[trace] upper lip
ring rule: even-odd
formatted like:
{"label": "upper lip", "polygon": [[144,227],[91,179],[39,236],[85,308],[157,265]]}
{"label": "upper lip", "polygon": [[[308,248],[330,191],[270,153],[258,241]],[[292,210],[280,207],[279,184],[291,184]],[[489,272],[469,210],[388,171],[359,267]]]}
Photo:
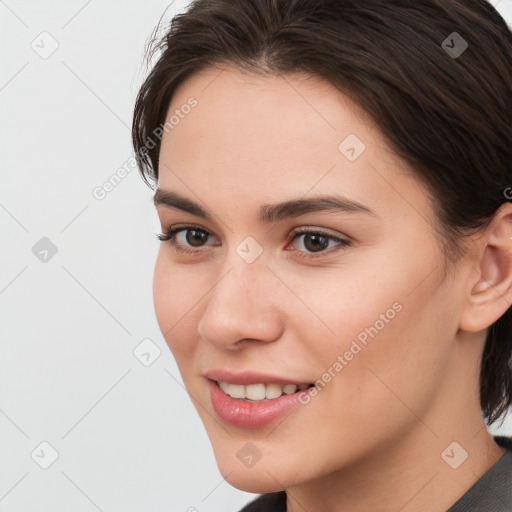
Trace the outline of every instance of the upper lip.
{"label": "upper lip", "polygon": [[235,373],[225,369],[212,369],[204,374],[208,379],[216,381],[221,381],[233,384],[245,385],[258,384],[269,384],[273,383],[282,385],[291,384],[301,385],[304,384],[311,384],[311,381],[302,381],[291,378],[252,371],[247,371],[239,373]]}

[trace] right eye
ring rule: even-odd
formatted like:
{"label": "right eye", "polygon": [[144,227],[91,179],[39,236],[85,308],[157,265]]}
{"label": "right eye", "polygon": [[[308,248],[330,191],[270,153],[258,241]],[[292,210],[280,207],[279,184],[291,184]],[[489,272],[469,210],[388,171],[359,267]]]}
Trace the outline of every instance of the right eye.
{"label": "right eye", "polygon": [[[170,242],[171,246],[179,252],[186,253],[197,253],[198,249],[192,249],[189,247],[202,247],[201,243],[208,239],[211,234],[206,230],[192,225],[187,226],[172,227],[157,235],[157,238],[161,241]],[[177,241],[178,235],[182,234],[183,232],[184,234],[181,241]]]}

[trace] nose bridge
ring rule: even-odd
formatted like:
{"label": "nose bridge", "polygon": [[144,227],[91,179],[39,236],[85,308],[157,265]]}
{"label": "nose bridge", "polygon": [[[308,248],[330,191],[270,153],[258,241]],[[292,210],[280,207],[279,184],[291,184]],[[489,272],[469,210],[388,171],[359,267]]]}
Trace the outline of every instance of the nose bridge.
{"label": "nose bridge", "polygon": [[210,300],[210,304],[214,301],[221,302],[220,306],[234,306],[240,314],[246,309],[254,314],[261,308],[267,309],[271,299],[268,293],[270,281],[273,275],[266,265],[266,260],[262,253],[254,259],[250,249],[244,253],[245,246],[241,244],[230,250],[231,254],[225,260],[220,279],[212,290]]}
{"label": "nose bridge", "polygon": [[246,297],[257,297],[263,304],[266,298],[264,292],[267,288],[268,282],[276,278],[267,267],[268,258],[263,245],[251,236],[246,236],[242,241],[230,246],[227,254],[223,263],[223,268],[221,274],[224,277],[219,281],[217,286],[221,285],[223,280],[227,280],[226,287],[228,292],[237,292],[237,290]]}
{"label": "nose bridge", "polygon": [[256,257],[254,252],[255,246],[250,240],[232,248],[229,255],[225,258],[218,279],[208,295],[207,304],[198,326],[199,333],[216,344],[230,345],[242,339],[253,339],[270,340],[278,336],[279,327],[278,314],[275,307],[279,304],[275,299],[275,277],[266,265],[267,261],[262,250]]}

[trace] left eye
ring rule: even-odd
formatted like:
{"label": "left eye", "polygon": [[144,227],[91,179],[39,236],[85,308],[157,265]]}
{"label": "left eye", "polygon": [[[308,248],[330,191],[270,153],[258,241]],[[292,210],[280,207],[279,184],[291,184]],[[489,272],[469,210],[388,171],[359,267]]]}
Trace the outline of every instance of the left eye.
{"label": "left eye", "polygon": [[[211,234],[206,230],[192,226],[184,227],[170,228],[163,233],[156,235],[160,241],[169,241],[174,248],[179,252],[188,253],[196,253],[200,252],[197,248],[201,247]],[[302,257],[314,258],[323,256],[330,242],[335,242],[341,247],[349,246],[352,242],[321,231],[310,229],[306,230],[304,229],[290,234],[289,242],[292,242],[301,237],[304,237],[302,244],[306,251],[298,250]],[[182,232],[185,234],[184,241],[178,243],[177,238]]]}
{"label": "left eye", "polygon": [[[338,243],[341,247],[350,245],[349,241],[323,232],[311,230],[303,230],[292,234],[291,242],[301,237],[304,237],[302,244],[309,253],[309,249],[313,253],[324,252],[329,246],[329,242],[333,242]],[[303,250],[298,252],[304,252]]]}

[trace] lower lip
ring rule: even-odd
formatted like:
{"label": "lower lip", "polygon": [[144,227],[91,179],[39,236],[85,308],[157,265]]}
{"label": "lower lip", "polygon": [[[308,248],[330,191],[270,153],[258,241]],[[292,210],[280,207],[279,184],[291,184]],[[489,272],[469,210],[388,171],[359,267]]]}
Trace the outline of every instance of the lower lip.
{"label": "lower lip", "polygon": [[279,420],[300,404],[299,397],[301,392],[297,392],[289,395],[283,394],[280,398],[260,401],[249,401],[232,398],[221,390],[216,381],[209,380],[210,394],[214,409],[220,418],[229,424],[245,428],[261,428],[271,424]]}

